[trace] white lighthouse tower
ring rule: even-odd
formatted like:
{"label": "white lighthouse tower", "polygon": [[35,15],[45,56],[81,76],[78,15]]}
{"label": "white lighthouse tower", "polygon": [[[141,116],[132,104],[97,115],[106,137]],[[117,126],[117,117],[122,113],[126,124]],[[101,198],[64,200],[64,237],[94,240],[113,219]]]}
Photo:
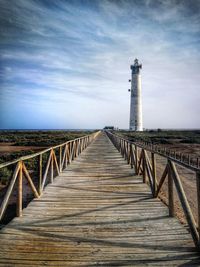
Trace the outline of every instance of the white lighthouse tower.
{"label": "white lighthouse tower", "polygon": [[142,108],[141,89],[141,79],[140,70],[142,67],[142,65],[138,63],[138,59],[135,59],[134,63],[135,64],[130,66],[131,70],[132,70],[131,89],[130,88],[131,94],[130,113],[130,124],[129,129],[133,131],[143,131],[142,112]]}

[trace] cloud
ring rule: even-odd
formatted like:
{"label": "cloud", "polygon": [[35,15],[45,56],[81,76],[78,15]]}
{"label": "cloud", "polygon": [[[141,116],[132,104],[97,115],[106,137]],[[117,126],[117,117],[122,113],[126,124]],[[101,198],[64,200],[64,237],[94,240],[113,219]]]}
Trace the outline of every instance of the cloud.
{"label": "cloud", "polygon": [[[60,117],[59,121],[64,121],[59,109],[61,105],[63,114],[70,114],[76,128],[85,127],[102,127],[106,124],[115,124],[119,127],[127,128],[129,116],[129,95],[127,90],[130,85],[126,82],[130,77],[130,71],[129,66],[137,56],[143,64],[142,80],[144,120],[146,128],[163,127],[167,128],[176,127],[200,127],[198,116],[200,110],[198,103],[199,99],[198,86],[200,82],[199,72],[200,58],[199,46],[200,28],[200,0],[185,1],[165,0],[117,1],[84,1],[67,1],[25,0],[11,1],[1,0],[0,5],[0,36],[0,57],[1,61],[0,72],[0,79],[1,113],[7,114],[9,118],[10,103],[15,106],[16,112],[21,113],[28,104],[32,111],[43,114],[43,107],[48,108],[45,117],[52,116],[51,107],[56,114],[56,118]],[[5,127],[6,115],[2,119],[0,114],[1,129]],[[31,120],[30,128],[38,127],[37,120]],[[51,128],[57,128],[56,123],[49,120]],[[18,125],[11,118],[8,125]],[[63,122],[63,127],[67,127],[67,123]],[[72,109],[76,105],[76,110]]]}

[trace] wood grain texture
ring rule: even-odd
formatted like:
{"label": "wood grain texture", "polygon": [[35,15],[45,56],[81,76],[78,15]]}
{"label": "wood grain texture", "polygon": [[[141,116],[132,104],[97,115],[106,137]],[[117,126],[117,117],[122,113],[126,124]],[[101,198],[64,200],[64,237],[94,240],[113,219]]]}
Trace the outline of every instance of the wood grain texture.
{"label": "wood grain texture", "polygon": [[185,228],[177,219],[168,216],[168,209],[158,198],[153,198],[149,187],[142,183],[141,176],[135,176],[134,171],[125,161],[106,136],[102,132],[89,147],[77,158],[67,168],[60,176],[53,180],[53,184],[48,185],[40,198],[33,201],[23,211],[23,217],[16,218],[0,231],[0,266],[83,266],[87,267],[94,266],[196,266],[200,264],[199,254],[195,251],[191,236]]}

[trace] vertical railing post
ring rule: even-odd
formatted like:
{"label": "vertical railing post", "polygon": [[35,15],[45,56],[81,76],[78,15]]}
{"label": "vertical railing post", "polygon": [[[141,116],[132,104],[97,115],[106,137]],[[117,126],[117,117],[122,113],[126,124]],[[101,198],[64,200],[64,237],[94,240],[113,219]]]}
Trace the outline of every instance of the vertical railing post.
{"label": "vertical railing post", "polygon": [[122,158],[124,154],[122,153],[124,153],[123,148],[123,141],[121,139],[121,152]]}
{"label": "vertical railing post", "polygon": [[70,156],[72,162],[74,159],[74,141],[72,141],[70,142],[71,150],[71,158]]}
{"label": "vertical railing post", "polygon": [[135,152],[134,150],[135,154],[135,170],[137,176],[138,174],[138,148],[136,144],[135,145]]}
{"label": "vertical railing post", "polygon": [[82,138],[82,151],[85,149],[84,144],[85,140],[84,142],[85,138]]}
{"label": "vertical railing post", "polygon": [[125,145],[125,160],[129,159],[128,158],[128,145],[127,147],[128,142],[126,141],[124,141]]}
{"label": "vertical railing post", "polygon": [[23,187],[22,189],[23,183],[23,177],[22,166],[22,162],[20,162],[20,167],[18,177],[18,192],[17,207],[17,217],[21,217],[22,216],[23,196]]}
{"label": "vertical railing post", "polygon": [[78,156],[81,152],[81,139],[79,139],[78,142]]}
{"label": "vertical railing post", "polygon": [[126,142],[127,141],[123,140],[124,144],[124,159],[126,160],[127,155],[127,151]]}
{"label": "vertical railing post", "polygon": [[73,141],[72,154],[72,159],[74,160],[75,159],[76,145],[76,141]]}
{"label": "vertical railing post", "polygon": [[79,140],[77,138],[76,143],[76,158],[78,156],[79,150]]}
{"label": "vertical railing post", "polygon": [[188,153],[188,165],[190,165],[190,155]]}
{"label": "vertical railing post", "polygon": [[126,160],[127,151],[126,148],[126,141],[124,139],[123,143],[124,141],[124,159]]}
{"label": "vertical railing post", "polygon": [[89,144],[89,135],[87,138],[87,145],[86,148]]}
{"label": "vertical railing post", "polygon": [[43,173],[42,166],[42,154],[40,154],[38,158],[38,170],[39,182],[38,187],[39,195],[43,194],[42,193],[42,177]]}
{"label": "vertical railing post", "polygon": [[62,171],[62,146],[60,146],[59,149],[59,170],[61,174]]}
{"label": "vertical railing post", "polygon": [[124,144],[124,158],[126,161],[126,142],[127,141],[123,140]]}
{"label": "vertical railing post", "polygon": [[68,158],[69,156],[68,160],[68,164],[70,164],[72,159],[72,143],[70,142],[66,144],[66,151],[68,151]]}
{"label": "vertical railing post", "polygon": [[170,164],[168,164],[168,198],[169,212],[169,216],[172,217],[174,216],[174,199],[173,184],[173,180],[171,172]]}
{"label": "vertical railing post", "polygon": [[83,145],[83,141],[82,143],[83,139],[81,137],[80,142],[80,153],[82,153],[83,147],[82,148]]}
{"label": "vertical railing post", "polygon": [[142,149],[142,153],[141,151],[143,159],[142,160],[142,166],[143,172],[142,170],[143,179],[143,183],[146,183],[147,178],[146,175],[146,167],[145,162],[146,164],[145,159],[146,161],[145,156],[144,149]]}
{"label": "vertical railing post", "polygon": [[130,149],[128,148],[130,148],[128,140],[127,142],[126,140],[127,144],[127,162],[129,165],[130,161],[130,157],[129,159],[130,155]]}
{"label": "vertical railing post", "polygon": [[117,139],[116,141],[117,145],[117,148],[120,153],[120,140]]}
{"label": "vertical railing post", "polygon": [[153,196],[156,197],[157,186],[156,171],[156,164],[155,153],[153,152],[151,152],[152,167],[153,177]]}
{"label": "vertical railing post", "polygon": [[133,167],[133,154],[132,145],[133,144],[129,143],[129,151],[128,164],[132,165],[131,166],[132,169]]}
{"label": "vertical railing post", "polygon": [[85,150],[87,146],[86,139],[87,138],[84,138],[84,148]]}
{"label": "vertical railing post", "polygon": [[73,141],[72,154],[72,158],[74,161],[75,157],[76,145],[76,141]]}
{"label": "vertical railing post", "polygon": [[63,162],[64,160],[63,167],[65,169],[66,169],[68,164],[68,144],[66,144],[64,149]]}
{"label": "vertical railing post", "polygon": [[82,141],[82,152],[85,148],[85,143],[84,145],[85,141],[85,138],[83,138]]}
{"label": "vertical railing post", "polygon": [[74,141],[73,144],[73,161],[75,159],[76,155],[76,141]]}
{"label": "vertical railing post", "polygon": [[74,158],[78,157],[77,156],[77,140],[75,140],[74,143]]}
{"label": "vertical railing post", "polygon": [[197,216],[198,216],[197,221],[197,226],[199,237],[199,246],[200,244],[200,171],[197,171],[196,173],[196,177],[197,193],[197,207],[198,211]]}
{"label": "vertical railing post", "polygon": [[184,154],[180,153],[180,161],[183,162],[183,155]]}
{"label": "vertical railing post", "polygon": [[78,156],[81,152],[80,151],[81,144],[80,137],[78,140]]}
{"label": "vertical railing post", "polygon": [[82,153],[83,147],[83,139],[81,137],[80,142],[80,153]]}
{"label": "vertical railing post", "polygon": [[71,161],[71,142],[70,142],[66,144],[66,151],[67,165],[69,165]]}
{"label": "vertical railing post", "polygon": [[77,145],[76,152],[77,150],[76,156],[80,155],[79,154],[79,138],[77,141]]}
{"label": "vertical railing post", "polygon": [[54,172],[53,165],[54,167],[53,162],[53,154],[51,149],[51,183],[53,183],[54,173]]}
{"label": "vertical railing post", "polygon": [[126,161],[127,157],[127,152],[126,141],[124,139],[124,158]]}

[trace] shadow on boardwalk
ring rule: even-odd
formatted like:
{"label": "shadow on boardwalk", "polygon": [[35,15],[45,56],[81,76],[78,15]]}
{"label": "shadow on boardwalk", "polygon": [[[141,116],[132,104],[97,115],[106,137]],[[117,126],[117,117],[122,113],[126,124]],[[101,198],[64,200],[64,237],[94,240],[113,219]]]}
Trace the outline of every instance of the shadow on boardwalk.
{"label": "shadow on boardwalk", "polygon": [[168,217],[168,208],[157,199],[153,199],[147,185],[143,184],[141,178],[134,175],[134,171],[123,160],[106,136],[101,134],[73,164],[58,177],[54,180],[54,184],[48,185],[42,197],[30,203],[28,207],[24,210],[23,217],[15,219],[0,232],[0,266],[83,266],[87,267],[96,266],[200,266],[199,254],[195,251],[191,237],[187,230],[177,219]]}

